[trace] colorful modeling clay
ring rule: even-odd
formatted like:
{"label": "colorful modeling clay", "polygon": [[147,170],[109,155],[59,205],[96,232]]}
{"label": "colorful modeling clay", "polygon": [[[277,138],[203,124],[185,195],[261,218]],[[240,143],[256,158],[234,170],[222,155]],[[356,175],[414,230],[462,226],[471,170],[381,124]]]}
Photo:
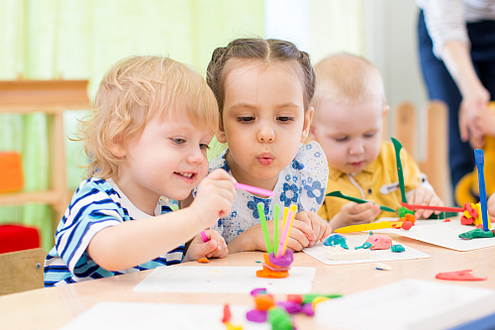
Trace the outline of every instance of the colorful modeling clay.
{"label": "colorful modeling clay", "polygon": [[269,255],[265,253],[263,256],[265,261],[262,265],[263,265],[263,269],[256,272],[256,276],[264,278],[284,278],[289,276],[289,272],[290,266],[293,261],[293,250],[288,249],[284,255],[279,258],[275,257],[273,253]]}
{"label": "colorful modeling clay", "polygon": [[405,252],[405,248],[402,245],[398,244],[397,245],[393,245],[390,247],[392,252],[397,253]]}
{"label": "colorful modeling clay", "polygon": [[482,281],[487,279],[486,277],[484,278],[476,277],[471,274],[469,274],[473,271],[469,269],[467,270],[457,271],[451,272],[439,273],[434,277],[437,279],[447,280],[466,281]]}
{"label": "colorful modeling clay", "polygon": [[209,263],[209,260],[207,258],[203,257],[203,258],[198,259],[198,263]]}
{"label": "colorful modeling clay", "polygon": [[251,296],[255,296],[259,294],[267,294],[267,289],[265,288],[256,288],[254,289],[253,289],[250,293]]}
{"label": "colorful modeling clay", "polygon": [[277,306],[283,308],[290,314],[294,314],[302,311],[302,307],[300,303],[292,301],[287,301],[285,302],[279,302],[278,301]]}
{"label": "colorful modeling clay", "polygon": [[406,221],[402,224],[401,228],[405,230],[410,230],[413,225],[410,221]]}
{"label": "colorful modeling clay", "polygon": [[246,319],[252,322],[262,323],[267,321],[267,311],[263,311],[254,309],[255,310],[248,311],[246,314]]}
{"label": "colorful modeling clay", "polygon": [[358,246],[354,248],[355,250],[362,249],[370,249],[372,246],[373,245],[368,242],[364,242],[361,246]]}
{"label": "colorful modeling clay", "polygon": [[231,317],[231,313],[230,308],[228,304],[225,304],[224,306],[222,322],[224,323],[228,321],[230,321]]}
{"label": "colorful modeling clay", "polygon": [[274,299],[272,295],[266,294],[260,294],[255,297],[255,305],[257,310],[261,310],[265,311],[274,306]]}
{"label": "colorful modeling clay", "polygon": [[291,320],[290,316],[286,311],[285,309],[278,307],[273,307],[268,310],[268,323],[269,321],[272,327],[272,330],[292,330],[293,328],[293,324]]}
{"label": "colorful modeling clay", "polygon": [[459,238],[466,240],[469,240],[477,238],[491,238],[495,236],[495,230],[493,231],[485,231],[481,228],[477,228],[470,231],[463,233],[459,234]]}
{"label": "colorful modeling clay", "polygon": [[374,234],[370,233],[370,235],[366,241],[372,244],[371,250],[383,250],[391,248],[392,242],[391,238],[385,235],[378,234]]}
{"label": "colorful modeling clay", "polygon": [[325,240],[324,238],[323,244],[326,246],[340,246],[344,249],[348,249],[348,247],[346,243],[346,239],[345,236],[338,234],[330,234]]}

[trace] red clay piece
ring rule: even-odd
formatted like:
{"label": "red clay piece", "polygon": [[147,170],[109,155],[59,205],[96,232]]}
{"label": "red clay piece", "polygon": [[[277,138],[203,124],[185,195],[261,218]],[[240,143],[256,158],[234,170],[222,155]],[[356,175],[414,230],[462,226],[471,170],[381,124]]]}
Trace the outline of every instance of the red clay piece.
{"label": "red clay piece", "polygon": [[471,218],[469,219],[464,216],[462,216],[460,220],[461,224],[464,225],[469,225],[473,224],[473,218]]}
{"label": "red clay piece", "polygon": [[413,225],[414,224],[409,221],[405,221],[402,225],[401,228],[405,230],[410,230]]}
{"label": "red clay piece", "polygon": [[230,321],[231,317],[231,313],[230,308],[228,304],[225,304],[224,306],[222,322],[224,323],[228,321]]}
{"label": "red clay piece", "polygon": [[473,271],[469,269],[465,270],[451,272],[439,273],[434,277],[437,279],[447,280],[462,281],[482,281],[487,279],[486,277],[484,278],[476,277],[471,274],[469,274]]}
{"label": "red clay piece", "polygon": [[206,258],[200,258],[198,261],[198,263],[209,263],[209,260]]}
{"label": "red clay piece", "polygon": [[451,222],[451,220],[449,219],[447,219],[442,222]]}
{"label": "red clay piece", "polygon": [[287,297],[287,301],[295,302],[301,304],[302,304],[303,300],[303,296],[298,294],[289,294]]}

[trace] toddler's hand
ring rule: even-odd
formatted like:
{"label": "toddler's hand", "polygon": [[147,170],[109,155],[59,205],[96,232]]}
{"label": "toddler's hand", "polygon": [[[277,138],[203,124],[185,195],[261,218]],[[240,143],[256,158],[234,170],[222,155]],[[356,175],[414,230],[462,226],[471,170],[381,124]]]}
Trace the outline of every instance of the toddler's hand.
{"label": "toddler's hand", "polygon": [[217,169],[212,172],[204,179],[203,179],[198,187],[196,197],[190,207],[195,211],[196,215],[205,227],[209,227],[215,224],[218,219],[227,215],[230,211],[236,194],[234,185],[236,181],[233,177],[228,174],[224,169]]}
{"label": "toddler's hand", "polygon": [[347,226],[353,225],[370,223],[374,221],[381,211],[380,206],[371,202],[369,203],[364,203],[360,204],[351,202],[345,204],[341,209],[334,217],[331,221],[332,227],[334,229]]}
{"label": "toddler's hand", "polygon": [[211,230],[205,230],[206,236],[208,237],[209,241],[205,243],[203,241],[200,234],[196,235],[189,246],[188,250],[184,258],[184,261],[188,261],[197,260],[203,257],[210,258],[225,258],[228,254],[228,249],[224,239],[217,231]]}
{"label": "toddler's hand", "polygon": [[495,220],[495,193],[488,198],[487,205],[488,214],[491,219]]}
{"label": "toddler's hand", "polygon": [[[406,197],[409,204],[417,205],[438,206],[444,206],[443,202],[439,198],[434,191],[423,187],[418,187],[406,193]],[[415,214],[415,218],[428,218],[433,212],[438,215],[441,211],[423,210],[417,210]]]}
{"label": "toddler's hand", "polygon": [[317,241],[321,241],[332,233],[332,228],[329,223],[329,222],[324,220],[314,212],[308,211],[304,211],[296,214],[295,220],[301,221],[307,224],[311,228],[313,233],[309,235],[305,233],[309,241],[309,246],[313,246]]}

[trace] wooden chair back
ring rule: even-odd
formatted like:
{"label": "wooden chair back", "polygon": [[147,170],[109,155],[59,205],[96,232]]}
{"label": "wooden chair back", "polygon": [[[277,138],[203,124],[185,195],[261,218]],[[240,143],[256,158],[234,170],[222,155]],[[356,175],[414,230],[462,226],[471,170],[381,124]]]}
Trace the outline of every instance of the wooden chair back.
{"label": "wooden chair back", "polygon": [[43,270],[44,260],[47,254],[42,248],[37,248],[35,249],[25,250],[8,253],[0,254],[0,295],[15,293],[44,287],[44,275]]}
{"label": "wooden chair back", "polygon": [[[422,110],[421,115],[411,103],[405,102],[398,105],[395,110],[394,135],[418,164],[422,172],[426,174],[430,183],[444,203],[451,204],[451,194],[448,159],[448,110],[446,104],[440,101],[430,101]],[[423,150],[422,155],[419,154],[419,150]]]}

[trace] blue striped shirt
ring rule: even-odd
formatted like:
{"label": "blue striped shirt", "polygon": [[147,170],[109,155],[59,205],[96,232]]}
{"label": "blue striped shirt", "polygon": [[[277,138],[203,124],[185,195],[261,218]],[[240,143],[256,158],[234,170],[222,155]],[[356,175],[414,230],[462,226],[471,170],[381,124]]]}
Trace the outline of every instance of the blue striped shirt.
{"label": "blue striped shirt", "polygon": [[[144,270],[153,269],[159,266],[177,264],[181,262],[184,250],[184,244],[164,255],[140,265],[119,271],[109,271],[102,268],[92,260],[86,250],[93,236],[104,228],[117,225],[123,222],[150,216],[136,208],[111,179],[90,178],[82,182],[73,196],[71,202],[57,228],[55,239],[55,246],[48,254],[45,261],[44,273],[45,287],[56,286],[92,279],[107,277]],[[155,216],[172,211],[165,200],[160,199],[155,210]]]}

